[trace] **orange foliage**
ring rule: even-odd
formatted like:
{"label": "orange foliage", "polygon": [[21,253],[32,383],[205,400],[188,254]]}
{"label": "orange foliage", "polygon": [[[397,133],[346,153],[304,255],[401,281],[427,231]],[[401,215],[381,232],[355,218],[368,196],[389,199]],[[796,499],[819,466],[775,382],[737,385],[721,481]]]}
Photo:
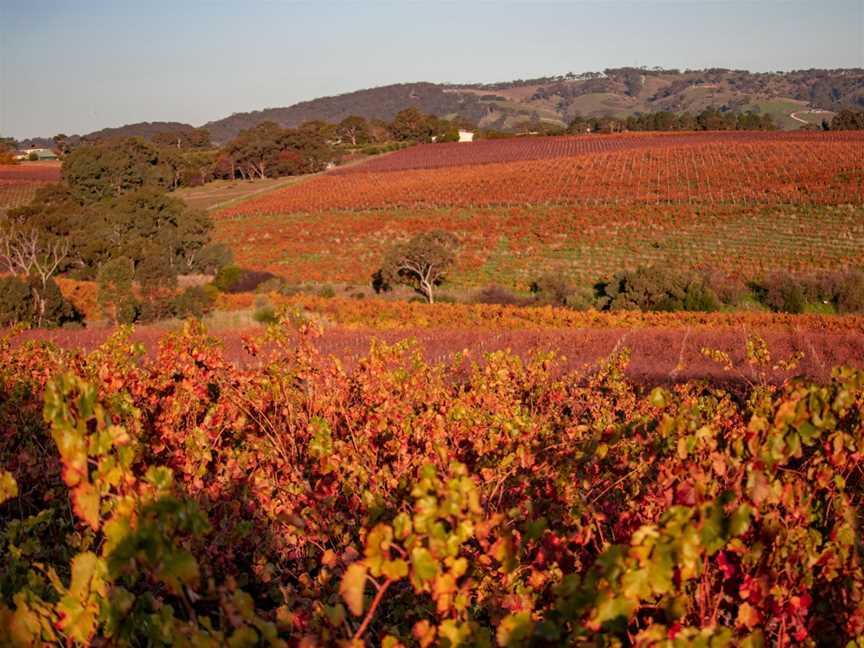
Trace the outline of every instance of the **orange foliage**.
{"label": "orange foliage", "polygon": [[101,317],[101,311],[98,305],[97,300],[98,289],[96,283],[91,281],[80,281],[62,277],[56,277],[56,281],[59,288],[64,297],[72,303],[77,309],[83,313],[87,322]]}

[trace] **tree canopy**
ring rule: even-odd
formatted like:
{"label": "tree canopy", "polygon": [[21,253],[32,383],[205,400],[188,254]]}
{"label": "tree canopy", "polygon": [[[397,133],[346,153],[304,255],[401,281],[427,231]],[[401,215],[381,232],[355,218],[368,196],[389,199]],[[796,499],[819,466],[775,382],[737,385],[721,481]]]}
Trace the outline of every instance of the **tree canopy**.
{"label": "tree canopy", "polygon": [[410,286],[422,295],[430,304],[434,302],[434,289],[443,282],[455,259],[455,254],[458,247],[458,241],[452,233],[440,229],[419,234],[407,242],[394,246],[386,256],[383,264],[376,277],[378,284],[385,287],[396,283]]}

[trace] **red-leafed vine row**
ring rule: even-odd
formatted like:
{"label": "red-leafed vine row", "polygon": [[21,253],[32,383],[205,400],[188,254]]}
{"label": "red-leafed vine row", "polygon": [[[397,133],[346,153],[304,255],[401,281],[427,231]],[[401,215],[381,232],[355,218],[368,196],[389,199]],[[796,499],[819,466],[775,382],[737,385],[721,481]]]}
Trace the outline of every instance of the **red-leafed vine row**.
{"label": "red-leafed vine row", "polygon": [[[559,372],[549,354],[525,361],[506,353],[430,365],[411,344],[373,345],[365,358],[350,370],[316,352],[315,330],[303,324],[297,338],[280,325],[264,339],[245,341],[260,366],[242,369],[226,361],[217,342],[195,325],[163,338],[157,356],[148,359],[123,331],[89,354],[70,352],[42,343],[0,343],[0,640],[15,645],[449,646],[640,645],[841,645],[864,638],[864,581],[858,525],[862,504],[864,373],[840,369],[820,384],[791,379],[778,387],[763,378],[777,367],[794,376],[798,357],[775,357],[758,337],[746,341],[748,372],[743,393],[731,393],[699,381],[645,391],[625,379],[626,346],[588,373]],[[704,349],[703,355],[724,367],[731,361],[723,351]]]}

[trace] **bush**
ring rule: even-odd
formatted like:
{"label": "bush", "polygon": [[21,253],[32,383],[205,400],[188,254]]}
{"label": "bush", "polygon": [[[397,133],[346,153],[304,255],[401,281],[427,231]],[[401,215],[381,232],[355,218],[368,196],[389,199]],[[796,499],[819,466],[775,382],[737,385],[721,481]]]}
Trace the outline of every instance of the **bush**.
{"label": "bush", "polygon": [[804,287],[795,277],[784,273],[773,273],[762,284],[756,287],[757,295],[763,303],[774,311],[795,314],[800,314],[804,312],[807,304]]}
{"label": "bush", "polygon": [[228,265],[219,269],[216,275],[210,284],[221,292],[230,292],[232,287],[238,282],[242,276],[244,271],[236,265]]}
{"label": "bush", "polygon": [[841,313],[859,313],[864,312],[864,274],[860,271],[853,271],[846,274],[842,281],[838,284],[838,290],[836,296],[836,303],[837,311]]}
{"label": "bush", "polygon": [[266,280],[261,283],[255,288],[255,292],[262,293],[281,292],[285,282],[280,277],[273,277]]}
{"label": "bush", "polygon": [[161,320],[173,316],[173,309],[172,304],[177,286],[177,277],[175,269],[162,256],[146,256],[136,269],[136,276],[142,292],[143,300],[140,311],[140,320],[150,322]]}
{"label": "bush", "polygon": [[546,273],[532,283],[531,289],[535,296],[535,301],[540,304],[571,308],[577,310],[585,310],[594,305],[592,296],[579,289],[568,277],[557,273]]}
{"label": "bush", "polygon": [[54,280],[49,278],[44,287],[35,278],[25,281],[17,277],[0,277],[0,326],[7,326],[19,323],[39,325],[38,301],[33,295],[41,295],[44,305],[40,326],[49,328],[84,322],[83,316],[72,303],[65,298]]}
{"label": "bush", "polygon": [[125,257],[119,257],[106,263],[100,268],[97,276],[98,294],[97,301],[104,315],[116,323],[125,324],[133,323],[140,314],[140,305],[135,298],[132,291],[134,275],[134,270],[131,260]]}
{"label": "bush", "polygon": [[615,274],[610,280],[597,285],[598,299],[600,307],[605,310],[633,310],[670,312],[677,311],[710,311],[719,309],[719,300],[711,288],[697,275],[686,273],[678,273],[659,267],[643,267],[632,271],[626,271]]}
{"label": "bush", "polygon": [[531,290],[534,294],[538,302],[551,305],[560,306],[566,306],[569,297],[575,293],[576,289],[573,283],[564,275],[557,273],[546,273],[532,283]]}
{"label": "bush", "polygon": [[233,255],[229,247],[220,243],[205,245],[197,255],[191,269],[206,274],[214,274],[232,263]]}
{"label": "bush", "polygon": [[174,298],[172,305],[172,310],[175,316],[182,318],[191,317],[200,318],[213,310],[213,297],[211,293],[206,287],[198,286],[193,286],[185,290]]}
{"label": "bush", "polygon": [[222,292],[233,294],[255,291],[260,285],[272,280],[280,280],[273,274],[268,272],[245,269],[233,265],[229,265],[220,269],[211,283],[215,288]]}
{"label": "bush", "polygon": [[29,285],[18,278],[14,277],[0,277],[0,326],[7,326],[22,322],[31,323],[33,315],[33,301]]}
{"label": "bush", "polygon": [[704,283],[699,281],[692,281],[687,287],[684,299],[683,310],[694,312],[711,312],[719,310],[721,306],[720,300],[713,290]]}
{"label": "bush", "polygon": [[[44,288],[39,285],[45,305],[42,321],[42,326],[47,327],[63,326],[82,323],[84,319],[83,314],[70,302],[65,298],[54,280],[49,278]],[[35,289],[35,278],[31,283],[31,289]]]}
{"label": "bush", "polygon": [[275,309],[266,296],[262,295],[255,299],[255,310],[253,314],[253,320],[262,324],[274,324],[278,322],[278,316]]}
{"label": "bush", "polygon": [[317,295],[320,297],[329,299],[335,297],[335,292],[333,288],[328,285],[320,287],[317,291]]}
{"label": "bush", "polygon": [[512,292],[498,285],[493,284],[481,290],[473,295],[471,299],[471,303],[482,304],[516,306],[526,306],[532,302],[527,298]]}
{"label": "bush", "polygon": [[706,287],[708,287],[716,296],[722,304],[730,305],[736,305],[742,302],[749,296],[749,292],[744,282],[737,278],[721,270],[715,268],[703,267],[698,269],[698,273]]}

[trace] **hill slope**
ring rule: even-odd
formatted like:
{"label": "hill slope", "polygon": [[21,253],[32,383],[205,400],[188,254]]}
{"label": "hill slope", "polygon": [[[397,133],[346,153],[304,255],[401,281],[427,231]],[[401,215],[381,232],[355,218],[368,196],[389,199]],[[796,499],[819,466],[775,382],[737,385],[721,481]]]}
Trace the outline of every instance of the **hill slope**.
{"label": "hill slope", "polygon": [[693,71],[621,68],[598,73],[574,74],[493,84],[461,85],[414,83],[391,85],[306,101],[290,106],[236,114],[205,124],[215,141],[225,141],[244,129],[269,119],[283,126],[295,126],[312,118],[336,122],[353,113],[368,118],[390,119],[399,110],[412,106],[429,113],[466,119],[485,127],[507,129],[528,118],[565,124],[577,113],[586,116],[620,116],[664,110],[698,112],[711,105],[719,109],[750,110],[771,113],[784,128],[798,128],[801,124],[790,118],[790,114],[810,107],[832,111],[845,107],[864,108],[864,70],[809,70],[781,73],[756,73],[721,69]]}

